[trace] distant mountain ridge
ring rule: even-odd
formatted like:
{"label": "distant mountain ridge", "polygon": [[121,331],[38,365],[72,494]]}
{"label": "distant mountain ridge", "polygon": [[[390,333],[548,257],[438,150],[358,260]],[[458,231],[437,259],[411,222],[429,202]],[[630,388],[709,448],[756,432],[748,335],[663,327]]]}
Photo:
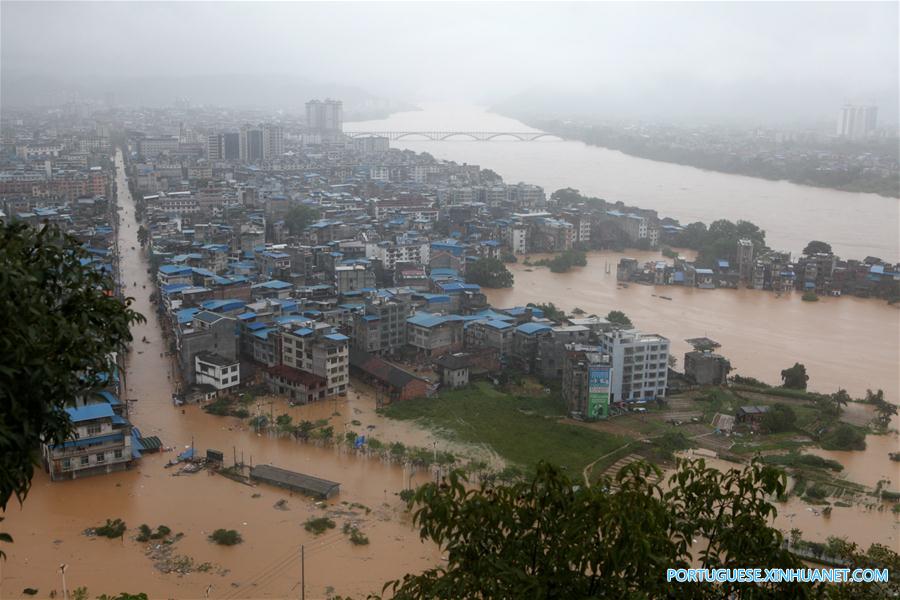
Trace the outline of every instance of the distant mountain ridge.
{"label": "distant mountain ridge", "polygon": [[345,113],[365,115],[384,115],[402,110],[411,110],[413,106],[405,102],[377,96],[355,86],[310,81],[300,77],[253,74],[211,74],[188,77],[184,76],[97,76],[89,79],[67,80],[21,71],[17,72],[4,70],[0,77],[0,104],[12,107],[19,106],[60,104],[76,98],[83,101],[104,101],[108,93],[113,93],[115,103],[119,105],[156,107],[171,106],[176,99],[186,99],[195,105],[207,105],[277,109],[300,113],[308,99],[329,97],[345,101]]}

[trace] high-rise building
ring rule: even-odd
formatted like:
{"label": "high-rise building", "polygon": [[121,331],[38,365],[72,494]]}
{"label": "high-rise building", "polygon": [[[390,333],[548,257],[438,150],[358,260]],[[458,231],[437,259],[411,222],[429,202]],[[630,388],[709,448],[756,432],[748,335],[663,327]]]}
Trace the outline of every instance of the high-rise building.
{"label": "high-rise building", "polygon": [[227,160],[238,160],[240,157],[240,134],[236,132],[234,133],[227,133],[223,134],[223,158]]}
{"label": "high-rise building", "polygon": [[262,138],[262,159],[269,160],[282,156],[284,153],[284,144],[283,129],[280,125],[266,124],[261,126]]}
{"label": "high-rise building", "polygon": [[239,134],[239,157],[242,162],[253,162],[263,159],[263,133],[261,129],[253,127],[249,125],[241,126]]}
{"label": "high-rise building", "polygon": [[307,131],[314,133],[319,133],[332,134],[342,132],[343,122],[343,115],[342,102],[338,100],[326,99],[325,101],[313,100],[306,103],[306,113]]}
{"label": "high-rise building", "polygon": [[842,137],[856,140],[866,138],[876,130],[877,126],[877,118],[878,106],[861,106],[846,104],[842,109],[838,119],[837,134]]}
{"label": "high-rise building", "polygon": [[207,136],[207,158],[210,160],[220,160],[224,158],[224,134],[213,134]]}

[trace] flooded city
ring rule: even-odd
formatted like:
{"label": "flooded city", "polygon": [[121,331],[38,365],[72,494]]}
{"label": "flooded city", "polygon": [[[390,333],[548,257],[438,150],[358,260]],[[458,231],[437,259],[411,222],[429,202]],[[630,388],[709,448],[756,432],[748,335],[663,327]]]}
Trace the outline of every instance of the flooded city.
{"label": "flooded city", "polygon": [[60,2],[3,0],[0,25],[0,476],[0,598],[70,600],[588,598],[708,599],[745,597],[899,598],[900,592],[900,28],[899,3],[422,3]]}

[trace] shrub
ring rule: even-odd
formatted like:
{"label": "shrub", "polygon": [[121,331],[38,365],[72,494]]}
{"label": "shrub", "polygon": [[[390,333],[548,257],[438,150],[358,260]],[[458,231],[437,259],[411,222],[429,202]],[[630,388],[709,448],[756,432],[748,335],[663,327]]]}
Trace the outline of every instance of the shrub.
{"label": "shrub", "polygon": [[811,291],[805,291],[801,297],[802,301],[809,302],[815,302],[819,300],[819,298],[815,292]]}
{"label": "shrub", "polygon": [[335,528],[336,526],[335,522],[328,517],[310,518],[304,523],[304,528],[315,535],[319,535],[325,532],[326,530]]}
{"label": "shrub", "polygon": [[865,435],[859,430],[848,424],[843,423],[829,431],[822,437],[821,444],[822,448],[829,450],[865,450],[866,446]]}
{"label": "shrub", "polygon": [[96,535],[106,537],[112,539],[122,537],[127,528],[125,523],[120,519],[113,520],[107,519],[105,525],[95,528]]}
{"label": "shrub", "polygon": [[217,529],[209,536],[209,540],[220,545],[232,546],[241,543],[243,540],[239,532],[235,530]]}

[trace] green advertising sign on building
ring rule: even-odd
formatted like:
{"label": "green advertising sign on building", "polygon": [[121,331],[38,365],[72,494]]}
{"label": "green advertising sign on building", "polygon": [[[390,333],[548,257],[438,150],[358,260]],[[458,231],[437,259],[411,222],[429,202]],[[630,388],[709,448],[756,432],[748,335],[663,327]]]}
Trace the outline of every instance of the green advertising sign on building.
{"label": "green advertising sign on building", "polygon": [[589,391],[587,420],[606,419],[609,415],[610,367],[592,367],[589,372]]}

